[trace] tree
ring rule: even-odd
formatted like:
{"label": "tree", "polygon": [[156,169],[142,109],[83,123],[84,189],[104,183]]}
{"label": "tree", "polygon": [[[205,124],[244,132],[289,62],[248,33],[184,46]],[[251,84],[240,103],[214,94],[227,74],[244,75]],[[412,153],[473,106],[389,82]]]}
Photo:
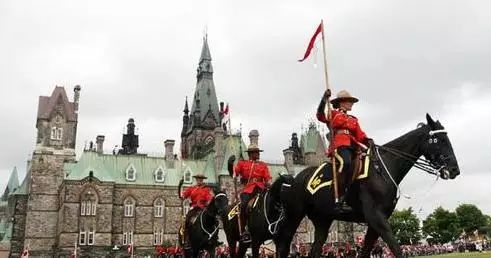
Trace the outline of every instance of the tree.
{"label": "tree", "polygon": [[484,216],[486,220],[486,224],[485,226],[480,228],[480,231],[487,234],[487,235],[491,237],[491,216],[487,215],[484,215]]}
{"label": "tree", "polygon": [[480,209],[476,206],[472,204],[462,204],[456,208],[456,214],[458,218],[460,230],[464,230],[468,234],[473,232],[486,226],[487,224],[487,218],[483,214]]}
{"label": "tree", "polygon": [[433,238],[433,242],[438,243],[446,243],[457,239],[460,233],[457,215],[454,213],[444,209],[441,207],[439,207],[423,221],[423,233],[428,237]]}
{"label": "tree", "polygon": [[407,208],[409,209],[404,209],[400,211],[395,210],[389,219],[389,222],[393,232],[398,240],[400,244],[410,244],[417,243],[421,238],[420,225],[420,221],[416,215],[413,211],[411,207]]}

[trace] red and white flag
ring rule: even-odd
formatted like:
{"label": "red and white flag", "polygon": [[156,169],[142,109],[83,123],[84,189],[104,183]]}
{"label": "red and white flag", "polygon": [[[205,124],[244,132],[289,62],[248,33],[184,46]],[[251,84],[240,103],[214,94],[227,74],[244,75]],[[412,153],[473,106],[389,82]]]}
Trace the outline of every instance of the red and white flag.
{"label": "red and white flag", "polygon": [[315,42],[319,34],[321,34],[323,31],[323,23],[321,22],[317,28],[309,43],[303,58],[297,61],[302,62],[307,59],[310,55],[313,48],[315,44]]}
{"label": "red and white flag", "polygon": [[21,258],[28,258],[29,257],[29,253],[28,248],[24,248],[24,249],[21,254]]}
{"label": "red and white flag", "polygon": [[229,104],[227,103],[225,108],[220,112],[222,126],[226,132],[227,131],[229,130],[226,128],[230,128],[230,117]]}
{"label": "red and white flag", "polygon": [[131,254],[133,250],[133,243],[130,243],[127,248],[128,255],[129,254]]}

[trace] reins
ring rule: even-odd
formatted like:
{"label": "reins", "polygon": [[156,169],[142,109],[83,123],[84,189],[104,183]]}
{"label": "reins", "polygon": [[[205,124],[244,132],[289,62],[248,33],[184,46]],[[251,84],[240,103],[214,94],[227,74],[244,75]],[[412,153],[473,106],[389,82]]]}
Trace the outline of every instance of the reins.
{"label": "reins", "polygon": [[[209,240],[215,235],[219,228],[219,223],[216,223],[215,226],[214,230],[211,232],[210,232],[204,227],[203,220],[203,214],[208,210],[206,209],[202,211],[200,215],[200,226],[204,233],[205,232],[208,236],[208,240]],[[215,195],[214,199],[215,199],[220,196],[226,196],[226,194],[224,193],[220,193],[216,195]]]}
{"label": "reins", "polygon": [[268,225],[268,231],[273,235],[277,233],[278,231],[278,227],[279,223],[284,217],[284,209],[282,208],[280,209],[280,213],[277,220],[276,220],[272,222],[269,219],[267,213],[267,207],[266,209],[267,203],[268,191],[264,194],[263,207],[264,216]]}

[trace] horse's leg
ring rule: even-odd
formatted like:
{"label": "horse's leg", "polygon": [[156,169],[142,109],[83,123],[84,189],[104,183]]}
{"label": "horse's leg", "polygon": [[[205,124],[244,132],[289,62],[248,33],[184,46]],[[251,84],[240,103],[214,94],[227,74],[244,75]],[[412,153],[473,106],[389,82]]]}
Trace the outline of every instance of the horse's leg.
{"label": "horse's leg", "polygon": [[330,220],[318,220],[314,222],[315,230],[314,242],[311,248],[310,253],[310,257],[312,257],[316,258],[321,257],[322,249],[322,247],[326,240],[329,232],[329,229],[331,225],[333,220],[329,219]]}
{"label": "horse's leg", "polygon": [[252,254],[252,258],[259,258],[259,251],[261,243],[260,243],[257,241],[252,241],[251,244]]}
{"label": "horse's leg", "polygon": [[237,256],[238,258],[242,258],[245,257],[246,252],[248,247],[248,244],[246,244],[239,242],[239,247],[237,252]]}
{"label": "horse's leg", "polygon": [[366,196],[362,199],[364,211],[365,218],[369,226],[374,229],[376,233],[378,233],[387,244],[390,249],[395,256],[395,257],[399,258],[403,257],[400,247],[392,232],[391,228],[385,215],[378,209],[372,207],[376,207],[370,197]]}
{"label": "horse's leg", "polygon": [[363,246],[361,251],[359,252],[361,253],[360,256],[362,258],[370,258],[370,255],[374,245],[379,236],[379,235],[373,228],[369,227],[365,235],[364,245]]}
{"label": "horse's leg", "polygon": [[290,250],[290,245],[298,227],[303,217],[299,216],[291,219],[286,218],[282,225],[281,225],[279,234],[274,240],[276,248],[276,257],[281,258],[288,258]]}

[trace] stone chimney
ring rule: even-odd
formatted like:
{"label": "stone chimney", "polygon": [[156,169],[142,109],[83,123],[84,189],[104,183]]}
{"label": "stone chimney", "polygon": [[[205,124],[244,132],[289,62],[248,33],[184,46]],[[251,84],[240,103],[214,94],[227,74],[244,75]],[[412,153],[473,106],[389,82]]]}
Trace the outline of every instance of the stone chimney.
{"label": "stone chimney", "polygon": [[284,163],[286,168],[288,172],[288,174],[292,175],[294,174],[294,170],[293,165],[294,167],[293,156],[294,152],[292,149],[288,148],[288,149],[283,150],[284,158]]}
{"label": "stone chimney", "polygon": [[105,138],[105,136],[103,135],[98,135],[96,138],[96,152],[100,154],[103,154],[103,145]]}
{"label": "stone chimney", "polygon": [[259,146],[258,141],[259,134],[258,130],[254,130],[256,129],[252,130],[251,130],[249,134],[250,144],[254,144],[258,146]]}
{"label": "stone chimney", "polygon": [[224,159],[223,143],[224,139],[224,130],[220,127],[216,127],[214,131],[215,143],[214,147],[215,155],[215,169],[216,175],[217,175],[221,174],[219,173],[222,168],[223,163]]}
{"label": "stone chimney", "polygon": [[165,151],[165,160],[170,161],[174,160],[174,154],[173,150],[175,142],[175,140],[168,139],[164,141]]}
{"label": "stone chimney", "polygon": [[74,110],[75,114],[78,114],[79,104],[80,95],[81,87],[80,85],[76,85],[74,88],[74,107],[75,105]]}

